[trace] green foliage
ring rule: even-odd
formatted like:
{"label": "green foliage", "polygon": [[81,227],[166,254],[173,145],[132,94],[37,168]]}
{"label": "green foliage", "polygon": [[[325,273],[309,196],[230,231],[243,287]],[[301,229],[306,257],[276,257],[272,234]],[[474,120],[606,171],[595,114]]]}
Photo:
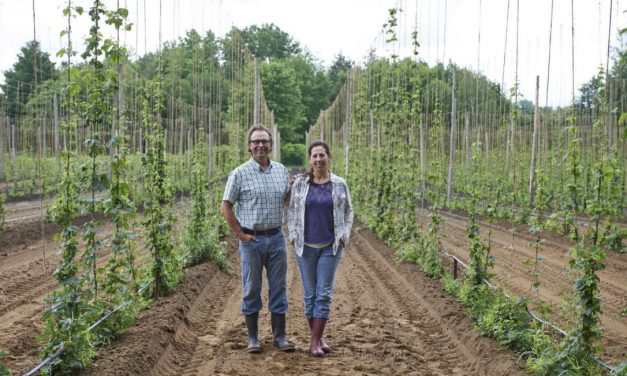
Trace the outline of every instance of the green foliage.
{"label": "green foliage", "polygon": [[54,65],[51,61],[48,53],[42,52],[39,42],[35,41],[29,41],[21,50],[17,57],[17,62],[8,70],[4,72],[4,83],[0,85],[6,101],[6,115],[13,117],[20,116],[26,114],[25,108],[30,98],[34,93],[35,83],[41,84],[44,81],[55,78],[57,74]]}
{"label": "green foliage", "polygon": [[453,278],[453,277],[450,273],[446,272],[443,279],[443,290],[447,293],[453,296],[458,296],[461,286],[461,282],[457,279]]}
{"label": "green foliage", "polygon": [[487,251],[488,247],[483,242],[480,236],[480,231],[476,221],[478,215],[475,209],[475,207],[473,195],[471,195],[469,205],[470,205],[469,220],[466,230],[470,242],[469,257],[469,262],[467,274],[468,280],[471,281],[476,286],[482,285],[484,279],[488,278],[487,268],[491,265],[487,257],[488,256]]}
{"label": "green foliage", "polygon": [[[90,295],[85,292],[82,279],[78,277],[79,265],[76,261],[79,249],[78,240],[78,228],[72,224],[72,220],[77,217],[79,210],[77,171],[74,153],[66,149],[62,154],[64,165],[61,187],[49,216],[52,221],[62,227],[59,252],[62,259],[62,263],[53,274],[61,286],[60,290],[53,292],[44,312],[46,326],[42,336],[46,343],[41,353],[43,359],[63,348],[63,354],[54,360],[53,365],[62,365],[54,372],[63,374],[71,373],[87,365],[94,354],[93,334],[88,331],[89,322],[97,310],[89,303]],[[76,122],[64,123],[69,130],[73,130]]]}
{"label": "green foliage", "polygon": [[304,166],[306,163],[307,147],[303,144],[294,144],[286,143],[281,145],[281,162],[288,166]]}
{"label": "green foliage", "polygon": [[187,266],[195,265],[203,261],[208,259],[214,262],[223,271],[230,272],[232,268],[225,254],[225,250],[223,245],[220,241],[220,237],[224,235],[222,222],[222,216],[217,212],[210,212],[209,208],[214,206],[208,205],[207,188],[208,184],[206,171],[203,162],[205,158],[204,148],[196,148],[194,152],[194,161],[192,169],[191,206],[190,220],[186,225],[184,243],[184,247],[186,252],[183,258],[183,263]]}
{"label": "green foliage", "polygon": [[535,238],[533,245],[535,253],[533,261],[528,259],[524,261],[525,264],[531,267],[531,269],[529,273],[531,277],[531,283],[528,296],[530,295],[532,290],[537,291],[539,290],[541,283],[539,278],[540,274],[540,265],[544,260],[544,258],[540,256],[541,248],[544,241],[540,236],[543,226],[545,218],[545,212],[547,209],[547,200],[548,202],[546,187],[547,184],[546,177],[542,169],[536,169],[536,185],[535,206],[529,218],[529,232],[536,237]]}
{"label": "green foliage", "polygon": [[[0,363],[0,376],[11,376],[11,374],[12,374],[10,369],[4,365]],[[0,349],[0,362],[6,355],[6,353]]]}
{"label": "green foliage", "polygon": [[[102,173],[102,169],[99,169],[96,157],[103,152],[103,146],[98,139],[86,139],[85,144],[88,154],[91,158],[89,163],[78,167],[89,174],[88,187],[92,193],[87,203],[91,220],[84,225],[82,233],[86,248],[81,257],[86,271],[83,275],[86,283],[91,285],[91,292],[96,299],[98,298],[97,257],[97,252],[103,247],[102,243],[97,237],[98,227],[102,225],[102,221],[96,219],[96,216],[103,212],[103,203],[101,198],[96,197],[95,191],[107,184],[106,174]],[[90,275],[87,271],[91,271]]]}
{"label": "green foliage", "polygon": [[605,246],[609,249],[621,253],[627,253],[627,247],[622,244],[627,237],[627,229],[622,228],[618,225],[608,220],[605,220],[603,228],[601,232],[601,236],[600,243]]}
{"label": "green foliage", "polygon": [[[285,62],[293,69],[300,94],[303,111],[304,119],[297,125],[296,130],[299,136],[298,140],[304,143],[304,135],[308,130],[310,125],[314,123],[320,114],[320,110],[328,108],[339,91],[342,85],[334,86],[331,73],[332,65],[327,74],[324,70],[309,54],[297,55],[285,60]],[[269,94],[275,96],[266,85],[264,77],[262,76],[264,90],[267,99]],[[270,107],[278,117],[279,113],[274,107]],[[349,67],[344,71],[339,73],[343,73],[345,81],[346,71],[351,68]],[[282,126],[279,122],[279,127],[282,131]]]}
{"label": "green foliage", "polygon": [[163,128],[160,123],[155,120],[160,113],[162,96],[158,82],[147,82],[145,90],[142,114],[144,124],[146,131],[147,151],[142,157],[142,161],[144,168],[144,188],[147,196],[144,212],[146,219],[143,223],[147,233],[146,246],[153,258],[152,275],[155,284],[153,294],[156,298],[172,290],[180,278],[180,270],[172,242],[173,219],[172,212],[173,198],[167,183]]}
{"label": "green foliage", "polygon": [[[579,238],[578,230],[574,220],[576,213],[581,207],[582,185],[581,187],[582,167],[580,161],[580,139],[577,134],[577,127],[571,126],[568,131],[570,139],[568,147],[568,161],[567,167],[571,180],[565,185],[567,201],[565,205],[566,215],[563,221],[563,233],[568,235],[576,242]],[[574,118],[570,120],[574,125]]]}
{"label": "green foliage", "polygon": [[622,363],[616,367],[614,369],[611,374],[611,376],[626,376],[627,374],[627,362],[624,362]]}
{"label": "green foliage", "polygon": [[398,26],[398,13],[402,12],[402,9],[398,8],[389,8],[388,11],[388,15],[389,17],[387,22],[383,25],[383,29],[386,36],[385,43],[392,43],[398,41],[398,40],[395,28]]}
{"label": "green foliage", "polygon": [[601,306],[598,271],[604,269],[605,252],[599,248],[599,233],[600,217],[604,212],[604,188],[611,174],[607,168],[607,164],[602,161],[595,165],[594,200],[588,203],[587,210],[594,224],[571,251],[570,267],[578,271],[574,280],[576,303],[577,323],[562,342],[553,362],[549,363],[551,372],[559,373],[566,372],[577,374],[600,374],[599,367],[595,360],[595,356],[600,350],[600,346],[595,342],[602,336],[602,329],[600,325]]}
{"label": "green foliage", "polygon": [[249,50],[255,57],[265,61],[288,58],[297,55],[301,53],[301,49],[299,43],[293,40],[291,36],[272,23],[268,24],[263,24],[260,26],[254,25],[244,28],[241,32],[244,41]]}
{"label": "green foliage", "polygon": [[443,270],[439,253],[440,251],[440,230],[441,226],[444,222],[439,213],[437,205],[433,205],[431,208],[431,220],[428,226],[427,232],[423,237],[424,251],[419,263],[423,271],[429,276],[433,278],[438,278],[442,276]]}
{"label": "green foliage", "polygon": [[528,336],[533,321],[526,311],[527,305],[527,300],[523,298],[514,299],[507,296],[502,291],[498,291],[494,300],[490,306],[477,322],[478,327],[485,333],[494,338],[501,344],[509,347],[518,352],[524,351],[530,347]]}
{"label": "green foliage", "polygon": [[[493,303],[494,297],[492,288],[482,283],[478,285],[476,285],[470,276],[466,275],[466,277],[461,285],[457,296],[461,303],[468,309],[470,314],[475,320],[479,320],[488,310]],[[467,269],[468,272],[471,269]]]}
{"label": "green foliage", "polygon": [[[327,95],[330,95],[327,101],[328,103],[332,103],[340,89],[345,84],[348,74],[355,65],[355,63],[339,52],[335,57],[328,70],[328,79],[331,86],[331,90],[327,91]],[[327,106],[320,108],[325,108],[329,106]]]}
{"label": "green foliage", "polygon": [[302,133],[296,132],[305,119],[301,93],[295,70],[287,61],[281,60],[275,60],[261,66],[261,75],[263,82],[264,92],[267,103],[270,108],[274,110],[276,123],[280,125],[282,139],[286,142],[298,142],[302,140]]}

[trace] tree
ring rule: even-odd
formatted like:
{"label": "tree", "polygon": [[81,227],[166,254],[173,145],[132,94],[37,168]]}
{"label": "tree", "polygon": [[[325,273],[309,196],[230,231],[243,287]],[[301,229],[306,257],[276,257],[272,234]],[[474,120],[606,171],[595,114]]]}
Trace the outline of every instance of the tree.
{"label": "tree", "polygon": [[290,36],[275,25],[271,24],[264,24],[260,27],[255,25],[245,28],[242,32],[242,36],[247,47],[253,55],[259,59],[267,62],[273,59],[281,59],[290,57],[301,53],[301,49],[298,42],[295,42]]}
{"label": "tree", "polygon": [[522,113],[528,115],[533,115],[535,110],[535,107],[533,102],[527,99],[521,99],[519,103],[521,110]]}
{"label": "tree", "polygon": [[340,53],[336,55],[336,56],[332,64],[329,69],[328,74],[329,79],[331,83],[332,89],[330,93],[331,97],[331,101],[334,100],[343,84],[346,82],[347,72],[355,65],[354,62],[344,56],[344,55]]}
{"label": "tree", "polygon": [[598,75],[591,78],[589,82],[583,84],[579,89],[580,93],[579,101],[578,106],[583,110],[590,110],[598,108],[603,100],[600,96],[600,92],[603,84],[603,78]]}
{"label": "tree", "polygon": [[296,142],[302,138],[297,131],[298,127],[305,120],[301,94],[294,69],[285,60],[277,60],[261,66],[261,74],[266,101],[270,109],[274,111],[276,122],[281,132],[282,139],[288,142]]}
{"label": "tree", "polygon": [[297,125],[296,130],[300,134],[299,142],[304,142],[304,135],[310,125],[314,124],[318,117],[321,110],[328,108],[334,98],[338,94],[332,92],[333,88],[324,70],[320,65],[316,64],[313,58],[309,54],[298,55],[286,60],[286,62],[294,71],[297,85],[301,94],[301,103],[303,107],[304,115],[302,122]]}
{"label": "tree", "polygon": [[17,57],[17,61],[12,68],[5,72],[5,83],[0,86],[5,96],[7,108],[7,115],[12,116],[24,115],[24,107],[33,93],[35,85],[39,84],[56,76],[56,71],[53,63],[50,61],[49,54],[41,51],[39,42],[35,41],[30,41],[23,47]]}

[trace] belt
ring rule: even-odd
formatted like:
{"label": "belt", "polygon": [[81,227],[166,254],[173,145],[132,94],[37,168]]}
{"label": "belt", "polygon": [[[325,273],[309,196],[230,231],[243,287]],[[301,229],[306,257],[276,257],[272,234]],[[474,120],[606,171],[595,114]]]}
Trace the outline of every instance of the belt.
{"label": "belt", "polygon": [[275,229],[261,230],[253,230],[246,228],[242,227],[242,231],[246,234],[257,236],[271,236],[276,234],[280,232],[280,227],[274,228]]}

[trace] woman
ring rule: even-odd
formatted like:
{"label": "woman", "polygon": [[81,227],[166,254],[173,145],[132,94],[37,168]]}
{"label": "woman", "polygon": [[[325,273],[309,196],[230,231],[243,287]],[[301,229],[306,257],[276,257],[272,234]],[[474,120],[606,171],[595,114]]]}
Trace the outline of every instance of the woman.
{"label": "woman", "polygon": [[297,178],[292,187],[291,198],[288,211],[288,223],[289,239],[295,246],[296,258],[300,271],[303,284],[305,313],[311,330],[311,340],[310,351],[312,356],[323,356],[331,350],[322,337],[326,323],[329,317],[335,276],[344,248],[348,242],[353,220],[353,214],[349,190],[345,180],[329,171],[329,164],[331,157],[328,145],[322,141],[315,141],[308,147],[309,163],[311,167],[309,172]]}

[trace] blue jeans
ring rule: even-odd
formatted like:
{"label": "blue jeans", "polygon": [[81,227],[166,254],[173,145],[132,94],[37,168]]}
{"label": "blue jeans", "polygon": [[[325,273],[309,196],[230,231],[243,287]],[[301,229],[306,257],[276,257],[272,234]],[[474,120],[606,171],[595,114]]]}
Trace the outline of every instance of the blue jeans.
{"label": "blue jeans", "polygon": [[258,242],[252,241],[244,243],[240,241],[239,245],[242,279],[242,297],[241,312],[246,315],[258,312],[262,309],[261,291],[262,287],[262,270],[265,266],[269,287],[269,309],[271,313],[285,314],[288,308],[286,283],[287,273],[287,251],[284,233],[280,230],[277,234],[269,236],[257,236]]}
{"label": "blue jeans", "polygon": [[336,255],[333,255],[333,245],[321,249],[309,247],[305,245],[303,251],[302,257],[296,256],[296,260],[300,270],[303,285],[304,295],[303,293],[305,314],[308,319],[313,318],[329,318],[336,272],[342,256],[343,248],[339,248]]}

